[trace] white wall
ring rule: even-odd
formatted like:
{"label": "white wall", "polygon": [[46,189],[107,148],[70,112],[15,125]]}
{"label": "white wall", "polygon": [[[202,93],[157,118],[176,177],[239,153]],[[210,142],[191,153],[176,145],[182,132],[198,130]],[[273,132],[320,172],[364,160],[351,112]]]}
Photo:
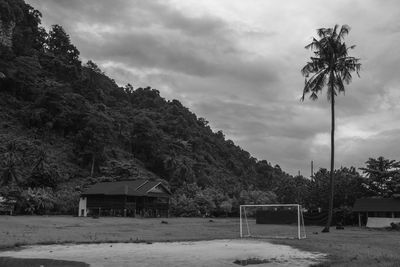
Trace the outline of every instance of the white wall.
{"label": "white wall", "polygon": [[[87,198],[85,197],[81,197],[79,203],[79,205],[78,216],[82,216],[86,217],[87,215]],[[83,213],[82,215],[82,211],[83,209]]]}
{"label": "white wall", "polygon": [[388,227],[392,226],[389,224],[394,223],[400,223],[400,218],[394,218],[376,217],[368,217],[367,224],[366,226],[370,228],[381,228]]}

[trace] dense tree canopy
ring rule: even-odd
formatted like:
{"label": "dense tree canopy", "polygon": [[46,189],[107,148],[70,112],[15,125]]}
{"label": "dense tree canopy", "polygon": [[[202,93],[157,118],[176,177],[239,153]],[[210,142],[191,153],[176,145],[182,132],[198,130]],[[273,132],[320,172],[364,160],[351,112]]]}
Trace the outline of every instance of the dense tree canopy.
{"label": "dense tree canopy", "polygon": [[46,48],[55,55],[65,60],[69,64],[76,64],[80,63],[79,60],[79,52],[77,48],[71,43],[69,36],[60,25],[53,25],[50,30],[46,42]]}
{"label": "dense tree canopy", "polygon": [[366,167],[360,168],[368,178],[366,185],[369,191],[372,195],[384,197],[399,197],[400,191],[400,162],[394,160],[386,159],[382,156],[375,159],[370,157],[366,162]]}

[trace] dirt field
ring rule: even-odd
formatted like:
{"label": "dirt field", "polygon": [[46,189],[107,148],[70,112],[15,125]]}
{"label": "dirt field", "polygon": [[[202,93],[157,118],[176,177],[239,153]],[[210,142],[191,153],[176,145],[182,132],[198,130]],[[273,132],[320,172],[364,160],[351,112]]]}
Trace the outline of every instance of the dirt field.
{"label": "dirt field", "polygon": [[29,246],[22,250],[1,252],[0,256],[20,258],[47,258],[71,261],[78,260],[97,267],[130,267],[134,266],[143,267],[202,267],[206,266],[219,267],[232,267],[239,266],[233,262],[243,262],[249,259],[257,259],[263,263],[261,266],[270,267],[300,267],[309,266],[324,261],[327,255],[298,250],[286,245],[279,245],[270,243],[263,240],[245,239],[219,239],[204,241],[158,242],[149,244],[143,243],[111,243],[67,245],[45,245]]}
{"label": "dirt field", "polygon": [[[77,243],[124,242],[202,240],[238,238],[239,232],[238,219],[215,219],[191,218],[145,219],[121,218],[98,218],[100,219],[57,216],[0,216],[0,244],[2,248],[8,248],[20,245],[30,244]],[[380,230],[372,230],[346,227],[345,231],[332,229],[330,234],[320,234],[321,227],[306,227],[308,238],[303,240],[271,240],[275,243],[286,244],[304,250],[329,254],[330,262],[320,266],[400,266],[400,232]],[[160,222],[166,220],[167,224]]]}

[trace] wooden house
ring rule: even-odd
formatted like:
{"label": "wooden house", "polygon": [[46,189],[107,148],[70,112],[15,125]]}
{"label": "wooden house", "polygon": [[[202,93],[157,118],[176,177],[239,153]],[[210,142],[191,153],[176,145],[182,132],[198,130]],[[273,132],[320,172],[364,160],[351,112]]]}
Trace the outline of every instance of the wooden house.
{"label": "wooden house", "polygon": [[147,217],[168,217],[169,204],[169,200],[171,193],[167,187],[160,182],[141,179],[142,180],[133,180],[110,182],[105,182],[94,184],[81,194],[79,206],[79,212],[78,216],[129,216],[134,217],[138,216]]}
{"label": "wooden house", "polygon": [[358,215],[359,226],[365,226],[373,228],[389,227],[391,223],[400,223],[400,199],[388,198],[364,198],[360,199],[357,199],[353,207],[353,212],[356,212]]}

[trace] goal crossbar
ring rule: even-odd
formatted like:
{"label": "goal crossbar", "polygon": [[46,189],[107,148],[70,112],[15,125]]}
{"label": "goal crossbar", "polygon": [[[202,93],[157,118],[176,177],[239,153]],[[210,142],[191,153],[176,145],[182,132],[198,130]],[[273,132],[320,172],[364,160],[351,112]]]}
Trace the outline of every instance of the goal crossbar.
{"label": "goal crossbar", "polygon": [[240,207],[279,207],[277,206],[281,207],[294,206],[292,207],[300,206],[302,205],[296,204],[257,204],[253,205],[247,204],[249,205],[240,205]]}

